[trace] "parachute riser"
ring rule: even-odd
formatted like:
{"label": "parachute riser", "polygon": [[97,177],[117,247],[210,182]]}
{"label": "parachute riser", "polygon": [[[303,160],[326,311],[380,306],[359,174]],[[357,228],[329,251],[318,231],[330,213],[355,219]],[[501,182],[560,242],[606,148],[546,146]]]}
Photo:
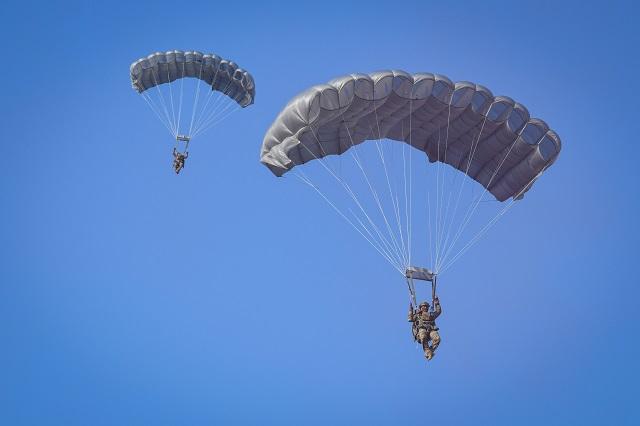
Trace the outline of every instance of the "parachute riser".
{"label": "parachute riser", "polygon": [[435,304],[436,294],[437,279],[437,275],[434,275],[432,282],[431,280],[432,288],[432,304]]}
{"label": "parachute riser", "polygon": [[188,149],[189,143],[191,139],[191,137],[190,136],[178,134],[177,136],[176,134],[176,147],[180,152],[179,147],[179,143],[181,142],[185,142],[185,146],[183,152],[181,153],[186,154]]}
{"label": "parachute riser", "polygon": [[411,301],[414,307],[417,307],[417,302],[416,298],[415,285],[413,281],[415,279],[426,281],[431,283],[432,295],[432,305],[435,301],[436,297],[437,275],[428,269],[424,268],[416,267],[408,267],[405,272],[405,276],[407,280],[407,283],[409,288]]}
{"label": "parachute riser", "polygon": [[410,302],[413,308],[416,309],[417,307],[417,303],[414,284],[412,278],[410,277],[406,277],[408,287],[410,295]]}

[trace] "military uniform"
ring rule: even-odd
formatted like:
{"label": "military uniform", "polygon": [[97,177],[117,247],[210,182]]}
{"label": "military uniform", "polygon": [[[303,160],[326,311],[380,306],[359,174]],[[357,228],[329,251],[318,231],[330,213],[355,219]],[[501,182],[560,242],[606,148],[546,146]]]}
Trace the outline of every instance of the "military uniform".
{"label": "military uniform", "polygon": [[173,154],[174,158],[174,164],[173,164],[176,174],[180,174],[179,173],[184,166],[185,160],[188,156],[188,153],[184,154],[180,153],[174,148]]}
{"label": "military uniform", "polygon": [[[417,342],[422,344],[425,356],[430,361],[434,355],[434,353],[440,343],[440,336],[438,332],[438,328],[435,323],[435,319],[441,314],[442,310],[438,299],[436,298],[434,302],[434,309],[429,311],[427,302],[420,305],[422,306],[426,305],[426,309],[422,310],[420,309],[416,311],[411,306],[408,317],[408,321],[413,323],[413,328],[414,338]],[[431,341],[431,345],[429,345],[429,341]]]}

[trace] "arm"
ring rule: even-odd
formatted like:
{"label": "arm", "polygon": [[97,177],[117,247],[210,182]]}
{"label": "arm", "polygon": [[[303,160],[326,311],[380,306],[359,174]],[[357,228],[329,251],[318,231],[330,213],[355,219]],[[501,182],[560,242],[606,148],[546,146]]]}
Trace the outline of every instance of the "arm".
{"label": "arm", "polygon": [[433,311],[434,319],[438,317],[441,313],[442,311],[440,303],[439,298],[436,297],[434,300],[434,309]]}
{"label": "arm", "polygon": [[412,305],[410,303],[409,307],[408,320],[410,322],[414,322],[414,313]]}

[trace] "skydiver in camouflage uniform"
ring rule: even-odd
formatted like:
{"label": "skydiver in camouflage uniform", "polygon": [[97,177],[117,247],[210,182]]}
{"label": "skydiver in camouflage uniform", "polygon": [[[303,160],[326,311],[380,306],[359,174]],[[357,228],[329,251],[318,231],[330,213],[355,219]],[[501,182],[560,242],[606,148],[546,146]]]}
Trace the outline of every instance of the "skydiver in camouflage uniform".
{"label": "skydiver in camouflage uniform", "polygon": [[175,147],[174,146],[173,152],[174,160],[173,164],[176,174],[179,174],[182,168],[184,168],[185,161],[188,157],[188,152],[184,153],[181,153],[177,151]]}
{"label": "skydiver in camouflage uniform", "polygon": [[431,360],[435,352],[441,341],[435,321],[442,311],[438,297],[434,297],[434,309],[430,311],[428,302],[422,302],[419,306],[418,310],[414,310],[411,304],[408,316],[408,321],[413,323],[413,329],[414,339],[423,346],[424,354],[427,360]]}

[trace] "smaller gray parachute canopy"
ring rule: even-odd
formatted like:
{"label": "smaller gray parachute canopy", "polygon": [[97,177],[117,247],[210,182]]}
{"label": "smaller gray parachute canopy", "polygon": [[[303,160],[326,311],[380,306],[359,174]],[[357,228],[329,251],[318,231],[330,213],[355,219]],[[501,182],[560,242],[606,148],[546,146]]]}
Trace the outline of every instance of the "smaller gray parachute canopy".
{"label": "smaller gray parachute canopy", "polygon": [[315,86],[293,98],[280,113],[265,135],[261,151],[261,160],[275,175],[280,176],[297,166],[328,155],[339,155],[363,141],[387,138],[404,142],[425,153],[430,162],[440,161],[453,166],[484,186],[499,201],[521,197],[541,174],[555,161],[561,149],[561,139],[541,120],[530,117],[527,108],[507,97],[495,96],[483,86],[468,82],[454,83],[442,75],[426,73],[410,74],[402,71],[392,70],[367,74],[352,74],[335,79],[327,84]]}
{"label": "smaller gray parachute canopy", "polygon": [[212,89],[223,93],[237,102],[240,106],[245,107],[250,105],[254,102],[255,92],[254,80],[250,73],[237,66],[234,62],[223,59],[214,54],[205,54],[195,51],[175,51],[158,52],[133,62],[130,67],[130,75],[133,88],[139,93],[164,83],[169,83],[181,78],[188,77],[197,78],[211,85]]}

